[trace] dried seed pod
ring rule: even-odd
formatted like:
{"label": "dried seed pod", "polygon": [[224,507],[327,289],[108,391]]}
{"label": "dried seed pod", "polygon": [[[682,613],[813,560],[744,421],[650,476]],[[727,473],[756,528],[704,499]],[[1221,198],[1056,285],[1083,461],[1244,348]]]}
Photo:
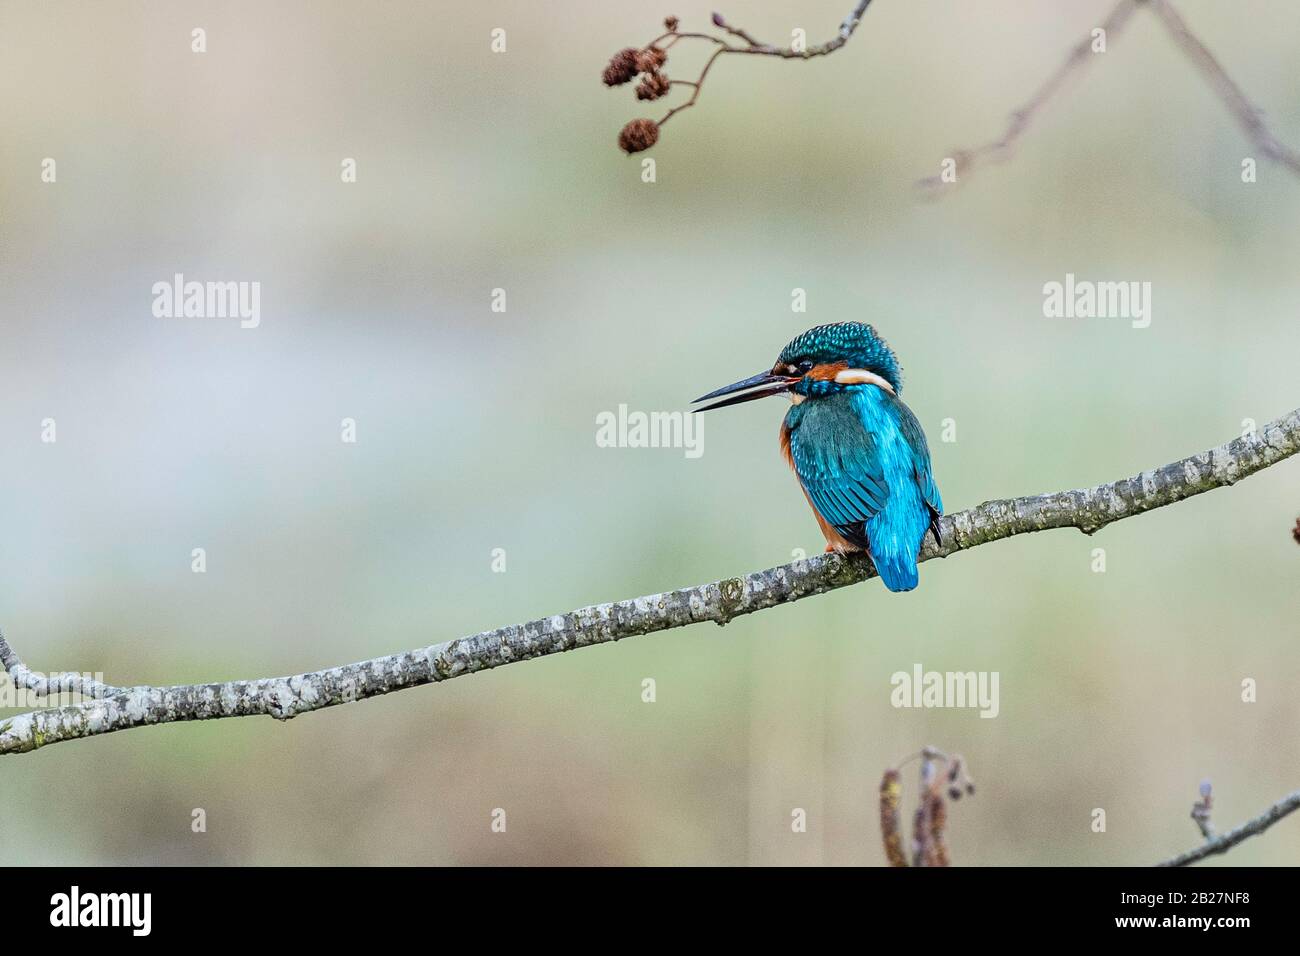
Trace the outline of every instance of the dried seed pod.
{"label": "dried seed pod", "polygon": [[621,85],[630,81],[638,74],[637,64],[639,52],[636,48],[625,48],[614,55],[610,60],[602,75],[603,82],[608,86]]}
{"label": "dried seed pod", "polygon": [[666,95],[670,91],[671,85],[667,76],[659,72],[653,72],[645,75],[636,88],[636,95],[638,100],[654,100]]}
{"label": "dried seed pod", "polygon": [[946,806],[940,794],[935,793],[928,796],[929,810],[930,838],[926,866],[933,866],[944,867],[950,866],[950,860],[944,839],[946,823]]}
{"label": "dried seed pod", "polygon": [[637,55],[636,65],[639,72],[646,73],[654,73],[667,61],[667,52],[659,47],[652,46],[640,51]]}
{"label": "dried seed pod", "polygon": [[880,813],[883,847],[888,864],[893,867],[906,867],[908,864],[904,850],[900,827],[901,780],[899,770],[891,768],[885,772],[880,785]]}
{"label": "dried seed pod", "polygon": [[664,21],[664,26],[667,31],[672,32],[676,31],[680,21],[678,17],[674,16],[668,16]]}
{"label": "dried seed pod", "polygon": [[619,134],[618,143],[621,149],[630,154],[646,150],[653,146],[658,141],[659,127],[657,123],[649,119],[640,118],[632,120],[625,125]]}

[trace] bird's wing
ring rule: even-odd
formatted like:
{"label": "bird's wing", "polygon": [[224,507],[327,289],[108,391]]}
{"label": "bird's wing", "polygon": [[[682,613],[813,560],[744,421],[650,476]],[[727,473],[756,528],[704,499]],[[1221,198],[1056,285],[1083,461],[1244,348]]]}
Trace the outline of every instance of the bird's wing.
{"label": "bird's wing", "polygon": [[900,426],[905,439],[912,452],[914,467],[914,476],[923,497],[931,512],[932,517],[931,526],[937,542],[939,539],[939,526],[938,519],[943,513],[942,500],[933,475],[927,441],[922,428],[910,409],[901,400],[897,402]]}
{"label": "bird's wing", "polygon": [[851,539],[863,537],[861,525],[884,508],[889,492],[874,438],[850,407],[834,408],[828,403],[820,407],[816,415],[805,415],[790,439],[790,457],[796,473],[813,506],[828,523]]}

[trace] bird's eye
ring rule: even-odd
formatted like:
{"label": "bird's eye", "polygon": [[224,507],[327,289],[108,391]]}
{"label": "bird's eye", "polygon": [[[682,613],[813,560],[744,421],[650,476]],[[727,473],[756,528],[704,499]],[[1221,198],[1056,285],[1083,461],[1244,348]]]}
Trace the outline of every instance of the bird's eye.
{"label": "bird's eye", "polygon": [[809,372],[814,366],[814,362],[810,359],[805,359],[800,362],[797,367],[798,371],[805,373]]}

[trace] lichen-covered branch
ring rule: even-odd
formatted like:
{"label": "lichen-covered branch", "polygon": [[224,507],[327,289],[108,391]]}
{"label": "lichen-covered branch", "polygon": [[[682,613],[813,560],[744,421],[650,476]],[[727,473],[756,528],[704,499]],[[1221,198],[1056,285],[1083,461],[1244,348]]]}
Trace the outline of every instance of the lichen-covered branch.
{"label": "lichen-covered branch", "polygon": [[[831,553],[694,587],[589,607],[375,659],[295,676],[199,685],[116,688],[91,682],[72,687],[90,698],[68,706],[35,711],[0,720],[0,755],[27,752],[55,743],[159,723],[260,715],[286,719],[308,712],[539,657],[704,622],[723,624],[738,617],[864,581],[876,575],[867,556],[841,556]],[[1089,488],[989,502],[942,518],[940,543],[927,539],[920,559],[942,557],[1015,535],[1057,528],[1076,528],[1090,534],[1110,524],[1237,481],[1300,452],[1300,413],[1299,409],[1222,446],[1126,479]],[[14,651],[0,639],[5,670],[25,687],[34,680]],[[47,678],[47,689],[60,684],[60,678]]]}
{"label": "lichen-covered branch", "polygon": [[27,690],[39,696],[66,694],[100,698],[125,693],[124,689],[105,684],[83,675],[69,673],[49,674],[39,674],[30,670],[12,649],[0,630],[0,664],[13,682],[16,688]]}
{"label": "lichen-covered branch", "polygon": [[1231,830],[1206,842],[1197,848],[1178,855],[1158,864],[1163,867],[1177,867],[1186,866],[1213,855],[1222,854],[1250,837],[1261,833],[1287,815],[1300,808],[1300,789],[1283,797],[1258,816]]}

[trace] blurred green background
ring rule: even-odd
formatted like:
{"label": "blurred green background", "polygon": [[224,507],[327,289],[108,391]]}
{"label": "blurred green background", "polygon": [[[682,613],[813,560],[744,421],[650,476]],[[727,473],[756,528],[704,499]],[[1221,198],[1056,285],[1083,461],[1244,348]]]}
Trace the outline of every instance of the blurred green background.
{"label": "blurred green background", "polygon": [[[940,202],[920,202],[911,184],[959,147],[986,142],[1112,4],[877,0],[847,48],[809,64],[733,56],[717,64],[698,106],[664,127],[653,185],[614,145],[623,122],[662,112],[598,81],[610,53],[655,37],[665,14],[703,28],[712,8],[701,3],[28,3],[0,2],[0,253],[2,257],[0,626],[33,668],[102,671],[111,683],[178,683],[300,673],[595,603],[715,580],[821,549],[820,533],[775,446],[783,402],[757,403],[707,417],[698,461],[675,449],[597,448],[594,419],[603,410],[678,410],[698,394],[766,367],[793,334],[823,321],[871,320],[903,359],[907,400],[929,432],[946,507],[1117,479],[1227,440],[1300,404],[1300,181],[1262,158],[1254,185],[1239,176],[1251,146],[1153,18],[1141,14],[1035,124],[1011,162],[985,167]],[[62,745],[0,762],[0,858],[9,863],[407,863],[881,864],[876,789],[883,769],[927,743],[965,754],[980,791],[949,814],[956,864],[1148,864],[1199,842],[1188,813],[1202,777],[1213,778],[1220,828],[1242,821],[1300,783],[1300,551],[1287,533],[1300,508],[1300,462],[1287,462],[1239,485],[1104,530],[1021,537],[923,566],[919,591],[891,596],[875,582],[735,621],[643,637],[276,723],[263,718],[155,727]],[[1300,143],[1300,9],[1283,3],[1181,1],[1177,6],[1289,142]],[[1042,285],[1065,277],[1153,282],[1152,324],[1043,318]],[[892,708],[888,677],[913,667],[1000,672],[1001,714]],[[261,281],[261,321],[154,318],[150,285],[179,271],[194,279]],[[833,36],[848,0],[723,6],[732,20],[772,42]],[[1289,819],[1220,862],[1295,863],[1300,822]],[[703,51],[681,48],[666,70],[687,79]],[[339,441],[342,418],[357,419],[357,444]],[[807,289],[808,313],[792,314],[791,289]],[[357,159],[358,183],[339,181],[344,157]],[[190,52],[192,28],[206,28],[208,52]],[[808,833],[791,833],[794,807],[809,812]],[[194,547],[207,549],[207,574],[189,570]],[[1107,833],[1090,832],[1092,808],[1107,810]],[[57,160],[57,184],[40,182],[43,158]],[[1246,677],[1259,681],[1258,703],[1239,700]],[[57,419],[58,443],[40,442],[44,418]],[[507,833],[490,832],[495,807],[508,811]],[[192,809],[207,811],[207,833],[191,833]],[[488,48],[495,27],[508,31],[505,54]],[[490,311],[492,289],[507,290],[507,312]],[[1106,548],[1107,573],[1092,573],[1094,547]],[[657,703],[641,702],[644,678],[657,680]]]}

